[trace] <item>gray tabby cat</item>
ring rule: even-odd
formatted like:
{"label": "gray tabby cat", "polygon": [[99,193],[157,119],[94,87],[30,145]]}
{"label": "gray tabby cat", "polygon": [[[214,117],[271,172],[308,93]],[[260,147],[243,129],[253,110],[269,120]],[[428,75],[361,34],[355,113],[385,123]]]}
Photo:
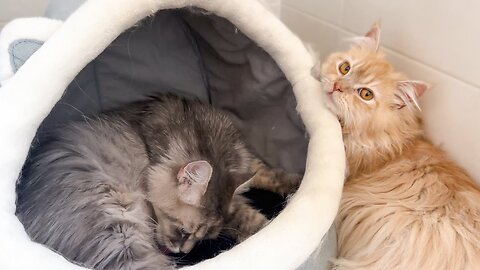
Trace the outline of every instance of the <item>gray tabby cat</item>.
{"label": "gray tabby cat", "polygon": [[18,188],[17,215],[34,241],[44,244],[71,260],[89,268],[102,269],[174,269],[174,263],[162,251],[188,253],[198,241],[216,237],[222,232],[241,241],[257,231],[266,223],[267,219],[256,210],[250,207],[240,195],[234,196],[234,191],[254,174],[259,164],[247,150],[239,132],[226,114],[201,103],[167,95],[151,101],[134,104],[125,109],[104,114],[92,120],[70,124],[53,135],[50,141],[33,153],[25,167]]}

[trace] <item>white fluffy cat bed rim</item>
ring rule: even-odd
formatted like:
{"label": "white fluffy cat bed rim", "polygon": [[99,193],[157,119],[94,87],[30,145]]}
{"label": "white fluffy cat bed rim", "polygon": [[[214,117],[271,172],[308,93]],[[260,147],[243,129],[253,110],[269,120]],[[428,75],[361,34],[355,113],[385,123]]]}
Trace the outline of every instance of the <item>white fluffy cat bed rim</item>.
{"label": "white fluffy cat bed rim", "polygon": [[310,136],[306,170],[302,185],[283,212],[261,231],[229,251],[187,269],[294,269],[301,265],[317,247],[333,222],[338,208],[344,179],[345,165],[344,149],[340,127],[336,119],[324,106],[319,83],[309,74],[314,61],[299,39],[288,30],[278,19],[255,0],[90,0],[74,13],[51,37],[0,89],[0,221],[0,269],[82,269],[41,245],[31,242],[15,215],[15,184],[37,129],[74,78],[88,63],[99,55],[117,36],[143,18],[159,10],[195,6],[212,12],[229,20],[273,57],[293,86],[298,105],[298,110]]}

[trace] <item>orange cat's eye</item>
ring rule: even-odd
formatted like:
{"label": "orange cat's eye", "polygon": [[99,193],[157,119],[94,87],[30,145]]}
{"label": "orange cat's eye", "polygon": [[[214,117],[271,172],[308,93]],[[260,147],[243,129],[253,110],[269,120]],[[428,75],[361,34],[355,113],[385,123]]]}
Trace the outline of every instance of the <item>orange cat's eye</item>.
{"label": "orange cat's eye", "polygon": [[346,61],[341,64],[340,64],[338,68],[340,73],[343,75],[344,75],[348,74],[351,68],[350,63],[347,61]]}
{"label": "orange cat's eye", "polygon": [[374,98],[374,94],[370,89],[366,88],[360,88],[357,90],[359,95],[362,99],[369,101],[367,100],[372,100]]}

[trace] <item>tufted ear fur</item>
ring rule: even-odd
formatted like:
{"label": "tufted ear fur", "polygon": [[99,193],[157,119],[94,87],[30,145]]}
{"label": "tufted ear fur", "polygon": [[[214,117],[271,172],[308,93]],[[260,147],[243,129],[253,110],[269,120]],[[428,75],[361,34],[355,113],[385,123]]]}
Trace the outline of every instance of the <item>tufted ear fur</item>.
{"label": "tufted ear fur", "polygon": [[417,98],[423,95],[430,86],[430,85],[424,82],[420,81],[401,81],[397,83],[398,94],[396,96],[395,102],[398,109],[401,109],[408,106],[412,110],[414,105],[418,109],[420,109]]}
{"label": "tufted ear fur", "polygon": [[380,22],[378,21],[374,23],[374,24],[365,36],[371,40],[372,48],[373,49],[377,52],[379,48],[381,31]]}
{"label": "tufted ear fur", "polygon": [[380,22],[375,22],[373,26],[371,28],[365,35],[365,36],[358,37],[354,37],[352,40],[354,44],[354,46],[358,46],[364,48],[377,52],[379,48],[381,31]]}
{"label": "tufted ear fur", "polygon": [[177,175],[179,194],[180,200],[189,205],[199,206],[202,198],[206,191],[213,172],[213,169],[209,162],[203,160],[191,162],[180,169]]}

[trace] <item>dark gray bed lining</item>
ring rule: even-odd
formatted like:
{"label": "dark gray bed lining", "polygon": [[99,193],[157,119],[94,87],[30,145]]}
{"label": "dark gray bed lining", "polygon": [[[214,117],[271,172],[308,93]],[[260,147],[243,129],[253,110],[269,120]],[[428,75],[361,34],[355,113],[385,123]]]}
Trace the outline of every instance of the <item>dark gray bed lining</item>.
{"label": "dark gray bed lining", "polygon": [[271,57],[243,34],[227,20],[213,15],[205,15],[198,12],[192,13],[186,10],[159,11],[155,16],[145,19],[119,36],[103,53],[82,70],[68,88],[63,97],[39,129],[38,137],[39,141],[52,129],[72,120],[80,120],[85,117],[160,93],[171,92],[198,98],[230,112],[253,151],[271,166],[280,167],[293,172],[303,172],[306,159],[307,139],[302,122],[295,109],[296,104],[291,85]]}
{"label": "dark gray bed lining", "polygon": [[204,76],[200,66],[200,59],[194,47],[190,32],[183,20],[176,13],[169,11],[144,20],[122,34],[98,57],[83,69],[67,89],[64,95],[40,128],[38,135],[39,140],[52,129],[72,120],[80,120],[85,116],[90,116],[106,110],[118,107],[126,103],[144,99],[148,96],[161,92],[175,92],[199,98],[207,102],[208,98]]}
{"label": "dark gray bed lining", "polygon": [[192,29],[200,48],[207,72],[213,105],[231,112],[250,145],[267,163],[276,167],[281,167],[291,171],[300,172],[304,170],[307,142],[302,122],[295,109],[296,104],[291,85],[277,65],[269,55],[243,34],[233,25],[228,20],[214,16],[197,16],[190,13],[184,13],[184,18]]}

